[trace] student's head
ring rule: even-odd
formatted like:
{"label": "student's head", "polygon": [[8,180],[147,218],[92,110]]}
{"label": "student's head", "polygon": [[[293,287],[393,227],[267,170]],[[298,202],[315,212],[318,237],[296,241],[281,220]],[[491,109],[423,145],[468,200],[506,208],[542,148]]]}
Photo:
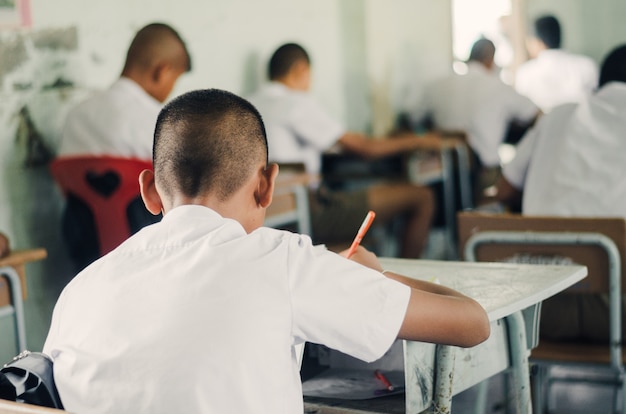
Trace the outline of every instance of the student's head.
{"label": "student's head", "polygon": [[495,49],[494,43],[490,40],[485,38],[481,38],[474,43],[470,52],[469,61],[479,62],[488,68],[492,67],[494,63]]}
{"label": "student's head", "polygon": [[268,165],[268,149],[264,124],[257,110],[246,100],[226,91],[210,89],[189,92],[174,99],[163,108],[158,117],[154,134],[153,155],[154,174],[145,170],[140,177],[142,196],[148,210],[155,214],[168,211],[177,206],[187,204],[198,204],[213,208],[224,216],[238,219],[248,231],[262,225],[265,209],[271,201],[274,180],[278,170],[275,164]]}
{"label": "student's head", "polygon": [[542,51],[548,49],[557,49],[561,47],[561,28],[558,19],[552,15],[546,15],[538,18],[533,22],[532,35],[528,43],[528,50],[531,57],[535,57]]}
{"label": "student's head", "polygon": [[281,46],[275,51],[270,60],[268,66],[268,76],[270,80],[285,83],[289,88],[307,91],[310,86],[310,60],[308,55],[303,47],[295,43],[288,43]]}
{"label": "student's head", "polygon": [[599,88],[610,82],[626,82],[626,43],[617,47],[610,52],[605,59],[601,67],[599,82]]}
{"label": "student's head", "polygon": [[129,47],[122,75],[135,81],[149,94],[162,103],[166,100],[180,75],[191,70],[191,59],[185,44],[177,32],[167,24],[159,23],[153,23],[144,27],[137,32]]}

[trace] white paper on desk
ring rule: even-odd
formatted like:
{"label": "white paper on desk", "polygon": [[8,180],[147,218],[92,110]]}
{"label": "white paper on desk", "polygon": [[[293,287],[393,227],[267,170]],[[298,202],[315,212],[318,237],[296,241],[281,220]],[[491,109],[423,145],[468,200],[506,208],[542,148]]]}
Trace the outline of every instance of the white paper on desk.
{"label": "white paper on desk", "polygon": [[332,368],[302,383],[303,395],[311,397],[334,398],[353,400],[369,399],[403,393],[404,391],[404,371],[386,371],[383,373],[394,387],[393,391],[387,390],[384,384],[374,376],[374,369],[333,369]]}

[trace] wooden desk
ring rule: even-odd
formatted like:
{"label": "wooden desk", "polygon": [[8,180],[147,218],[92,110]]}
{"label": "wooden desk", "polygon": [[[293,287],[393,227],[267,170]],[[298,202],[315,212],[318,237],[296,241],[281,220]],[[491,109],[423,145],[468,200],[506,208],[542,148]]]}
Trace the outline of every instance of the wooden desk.
{"label": "wooden desk", "polygon": [[0,279],[0,317],[12,315],[15,317],[17,352],[26,349],[26,345],[24,321],[23,302],[27,296],[27,288],[25,276],[25,264],[27,263],[44,259],[47,255],[46,249],[38,248],[40,249],[20,250],[13,251],[7,256],[0,259],[0,276],[4,276],[6,283],[2,284],[3,280]]}
{"label": "wooden desk", "polygon": [[[486,342],[469,349],[409,341],[404,341],[405,395],[405,409],[407,413],[433,412],[438,413],[450,413],[452,396],[461,392],[500,372],[510,368],[512,373],[512,394],[509,399],[513,400],[518,413],[531,413],[528,361],[529,352],[538,343],[538,325],[540,306],[542,301],[574,284],[586,276],[586,266],[551,266],[433,261],[381,258],[383,268],[418,279],[429,280],[436,276],[443,285],[453,288],[477,300],[487,311],[491,324],[491,336]],[[367,408],[354,408],[354,402],[333,400],[327,403],[333,408],[325,409],[325,403],[316,400],[305,404],[306,409],[319,413],[348,412],[368,412]]]}

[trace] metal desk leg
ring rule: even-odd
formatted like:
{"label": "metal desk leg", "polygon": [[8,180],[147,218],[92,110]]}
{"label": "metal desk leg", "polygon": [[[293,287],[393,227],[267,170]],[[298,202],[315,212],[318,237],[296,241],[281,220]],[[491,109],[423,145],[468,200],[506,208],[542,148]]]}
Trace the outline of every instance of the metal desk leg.
{"label": "metal desk leg", "polygon": [[528,358],[530,353],[528,347],[526,336],[526,327],[524,318],[521,311],[506,317],[507,323],[513,385],[513,400],[519,414],[528,414],[532,413],[529,372]]}
{"label": "metal desk leg", "polygon": [[461,208],[464,210],[473,208],[473,192],[470,177],[470,169],[468,149],[466,145],[462,143],[460,143],[454,147],[457,154],[458,176],[460,192]]}
{"label": "metal desk leg", "polygon": [[456,351],[454,346],[440,345],[436,348],[435,373],[435,381],[433,402],[431,408],[425,412],[432,414],[451,414],[451,405],[453,385],[454,370]]}
{"label": "metal desk leg", "polygon": [[11,298],[11,305],[7,306],[7,308],[12,307],[14,311],[7,314],[14,314],[15,323],[17,352],[18,353],[23,350],[27,349],[26,344],[25,324],[24,317],[23,302],[21,286],[21,282],[19,276],[14,268],[9,266],[0,268],[0,274],[6,277],[9,283]]}
{"label": "metal desk leg", "polygon": [[458,255],[455,242],[455,218],[456,207],[454,183],[454,179],[453,172],[454,168],[450,149],[442,149],[441,153],[442,175],[442,179],[444,206],[446,226],[447,251],[446,254],[448,259],[456,259]]}

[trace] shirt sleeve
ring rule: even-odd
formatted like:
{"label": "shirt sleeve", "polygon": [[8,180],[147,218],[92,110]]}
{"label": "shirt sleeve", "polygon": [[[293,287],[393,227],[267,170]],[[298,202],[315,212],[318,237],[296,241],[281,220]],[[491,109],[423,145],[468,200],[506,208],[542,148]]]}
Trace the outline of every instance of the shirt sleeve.
{"label": "shirt sleeve", "polygon": [[311,96],[305,95],[301,95],[294,103],[291,113],[290,125],[297,138],[305,142],[309,145],[321,151],[331,148],[346,131],[344,127],[330,116]]}
{"label": "shirt sleeve", "polygon": [[524,122],[529,122],[537,115],[539,108],[527,97],[519,93],[513,88],[506,85],[506,91],[507,99],[510,115],[512,119]]}
{"label": "shirt sleeve", "polygon": [[303,340],[322,344],[368,362],[375,360],[383,356],[396,338],[406,313],[410,295],[409,287],[386,277],[382,274],[328,251],[317,251],[310,246],[294,244],[290,250],[290,259],[289,268],[293,270],[290,279],[293,313],[293,334]]}
{"label": "shirt sleeve", "polygon": [[502,174],[510,184],[518,190],[522,190],[525,183],[528,170],[539,131],[539,125],[537,125],[527,132],[517,145],[516,148],[515,157],[508,163],[503,166],[502,170]]}

